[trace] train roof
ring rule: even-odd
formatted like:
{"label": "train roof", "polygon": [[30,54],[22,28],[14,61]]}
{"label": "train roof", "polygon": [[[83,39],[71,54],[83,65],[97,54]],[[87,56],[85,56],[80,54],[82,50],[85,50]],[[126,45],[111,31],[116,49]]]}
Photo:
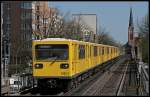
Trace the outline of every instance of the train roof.
{"label": "train roof", "polygon": [[35,41],[70,41],[79,42],[90,43],[96,45],[100,45],[104,46],[115,47],[115,46],[106,45],[104,44],[100,44],[89,42],[82,41],[70,39],[62,38],[48,38],[44,39],[34,40]]}
{"label": "train roof", "polygon": [[39,40],[41,39],[37,40],[33,40],[36,41],[77,41],[79,40],[75,40],[63,38],[45,38],[47,39],[43,39]]}

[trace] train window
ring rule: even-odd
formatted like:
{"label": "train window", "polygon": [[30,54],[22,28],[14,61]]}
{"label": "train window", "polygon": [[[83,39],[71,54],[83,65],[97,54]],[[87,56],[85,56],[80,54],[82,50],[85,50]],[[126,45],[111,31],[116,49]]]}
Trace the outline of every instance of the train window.
{"label": "train window", "polygon": [[83,45],[79,45],[79,59],[84,59],[85,57],[85,46]]}
{"label": "train window", "polygon": [[90,54],[86,53],[87,51],[88,53],[88,46],[86,44],[85,52],[86,54],[87,59],[89,55]]}
{"label": "train window", "polygon": [[112,55],[112,48],[110,48],[110,51]]}
{"label": "train window", "polygon": [[107,54],[109,54],[109,46],[107,49]]}
{"label": "train window", "polygon": [[87,47],[88,59],[90,56],[90,47],[88,45]]}
{"label": "train window", "polygon": [[110,47],[110,49],[110,55],[112,52]]}
{"label": "train window", "polygon": [[112,54],[112,48],[110,48],[110,54]]}
{"label": "train window", "polygon": [[104,47],[102,47],[102,55],[104,55]]}
{"label": "train window", "polygon": [[91,58],[91,45],[90,47],[90,51],[89,49],[90,56]]}
{"label": "train window", "polygon": [[94,46],[94,56],[97,56],[97,46]]}
{"label": "train window", "polygon": [[101,46],[99,49],[99,55],[101,55]]}
{"label": "train window", "polygon": [[67,60],[69,56],[68,51],[69,53],[68,45],[62,44],[56,44],[58,45],[54,44],[50,44],[46,45],[44,44],[42,45],[41,43],[40,45],[36,45],[35,48],[36,59],[39,60]]}

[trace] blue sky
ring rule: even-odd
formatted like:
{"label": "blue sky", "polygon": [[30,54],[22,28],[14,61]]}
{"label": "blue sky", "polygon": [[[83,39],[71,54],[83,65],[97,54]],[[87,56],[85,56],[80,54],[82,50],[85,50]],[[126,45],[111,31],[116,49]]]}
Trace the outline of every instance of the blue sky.
{"label": "blue sky", "polygon": [[[141,1],[137,2],[101,2],[103,1],[97,2],[99,1],[93,2],[80,2],[82,1],[78,2],[72,1],[73,2],[63,1],[56,2],[53,1],[49,2],[49,4],[50,7],[55,7],[59,9],[60,9],[61,13],[66,14],[64,13],[70,12],[70,14],[84,13],[88,13],[97,14],[97,24],[102,26],[102,27],[106,29],[107,32],[116,40],[124,44],[125,43],[126,43],[128,39],[127,39],[129,15],[130,11],[130,6],[132,6],[133,12],[133,21],[135,26],[137,22],[137,20],[139,20],[143,17],[148,13],[148,2]],[[136,25],[135,27],[135,32],[136,30]]]}

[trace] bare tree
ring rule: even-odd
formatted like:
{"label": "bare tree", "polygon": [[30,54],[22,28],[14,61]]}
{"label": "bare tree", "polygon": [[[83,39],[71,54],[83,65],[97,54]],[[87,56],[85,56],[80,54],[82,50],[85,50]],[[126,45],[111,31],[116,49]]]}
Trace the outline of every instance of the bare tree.
{"label": "bare tree", "polygon": [[116,46],[121,46],[121,43],[118,42],[111,36],[109,34],[105,29],[106,28],[99,27],[101,28],[98,32],[98,43],[102,44],[106,44]]}
{"label": "bare tree", "polygon": [[36,27],[35,28],[33,31],[34,32],[42,38],[46,38],[47,37],[51,34],[54,33],[52,34],[56,34],[55,28],[54,28],[56,20],[57,20],[57,15],[58,11],[57,13],[58,10],[54,8],[49,8],[48,6],[44,6],[44,4],[39,7],[38,6],[37,4],[36,7],[38,8],[35,8],[35,12],[32,13],[35,14],[35,20],[34,18],[35,22],[34,23]]}
{"label": "bare tree", "polygon": [[142,52],[142,58],[144,62],[148,62],[149,64],[149,17],[148,19],[149,15],[146,15],[145,17],[141,19],[141,21],[137,23],[137,28],[138,26],[137,32],[138,30],[140,40],[139,43],[140,52]]}
{"label": "bare tree", "polygon": [[[70,12],[68,12],[64,14],[61,17],[59,9],[53,8],[49,8],[49,9],[44,7],[42,11],[39,11],[35,12],[36,18],[37,20],[35,24],[37,28],[34,30],[32,31],[35,33],[39,36],[40,36],[40,38],[54,37],[58,37],[62,38],[61,37],[65,38],[76,39],[81,40],[81,35],[82,37],[81,31],[81,27],[79,21],[80,23],[80,18],[79,18],[77,23],[76,21],[72,19],[70,20],[68,19],[70,15]],[[67,20],[65,19],[66,17],[67,19]]]}

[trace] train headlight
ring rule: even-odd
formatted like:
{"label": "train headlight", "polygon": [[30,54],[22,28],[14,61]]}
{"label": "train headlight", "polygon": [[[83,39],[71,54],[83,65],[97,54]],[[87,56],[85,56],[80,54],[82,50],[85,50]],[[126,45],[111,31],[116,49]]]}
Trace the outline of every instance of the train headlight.
{"label": "train headlight", "polygon": [[35,66],[35,69],[39,69],[43,68],[43,64],[35,64],[34,68]]}
{"label": "train headlight", "polygon": [[65,69],[69,68],[69,64],[60,64],[60,68]]}

